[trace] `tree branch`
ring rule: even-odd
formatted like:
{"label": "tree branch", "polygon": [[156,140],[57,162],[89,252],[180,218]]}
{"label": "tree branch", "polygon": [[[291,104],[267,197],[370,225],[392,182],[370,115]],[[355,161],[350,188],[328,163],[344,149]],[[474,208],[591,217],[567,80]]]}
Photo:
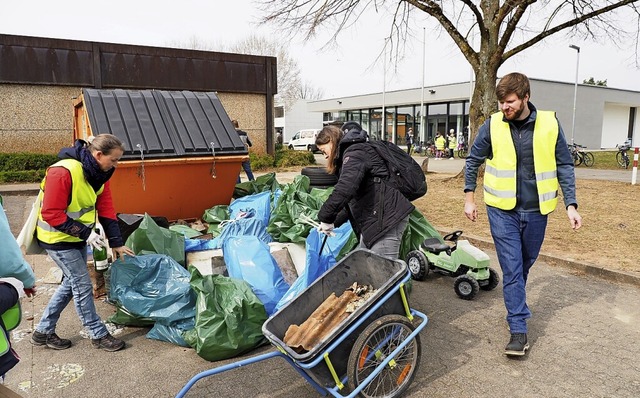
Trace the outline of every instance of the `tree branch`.
{"label": "tree branch", "polygon": [[[612,4],[600,9],[585,14],[549,29],[544,31],[527,41],[519,45],[508,51],[505,51],[502,57],[503,62],[522,51],[530,47],[548,37],[558,32],[568,28],[576,26],[590,19],[627,5],[637,2],[639,0],[623,0],[617,3]],[[574,7],[574,13],[579,12]],[[555,16],[555,11],[551,14]]]}

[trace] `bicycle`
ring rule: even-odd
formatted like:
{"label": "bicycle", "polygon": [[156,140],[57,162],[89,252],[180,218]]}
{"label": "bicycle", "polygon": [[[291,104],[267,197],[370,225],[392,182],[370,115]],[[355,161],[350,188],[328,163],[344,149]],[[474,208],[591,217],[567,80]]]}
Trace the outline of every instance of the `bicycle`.
{"label": "bicycle", "polygon": [[630,164],[630,160],[627,152],[630,148],[630,146],[626,144],[622,144],[622,145],[619,144],[615,147],[619,150],[616,154],[616,159],[618,166],[626,169],[628,168]]}
{"label": "bicycle", "polygon": [[465,143],[461,143],[459,144],[458,145],[457,154],[460,159],[463,159],[467,157],[468,155],[468,145]]}
{"label": "bicycle", "polygon": [[593,154],[584,150],[585,147],[575,143],[573,144],[568,144],[568,147],[572,156],[574,164],[576,167],[584,163],[585,167],[590,167],[594,165],[595,161]]}

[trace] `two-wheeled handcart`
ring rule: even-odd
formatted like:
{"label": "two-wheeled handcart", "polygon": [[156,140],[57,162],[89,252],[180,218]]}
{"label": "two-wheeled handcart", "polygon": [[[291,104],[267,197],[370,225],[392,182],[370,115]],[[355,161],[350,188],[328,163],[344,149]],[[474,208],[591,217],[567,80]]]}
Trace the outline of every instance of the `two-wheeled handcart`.
{"label": "two-wheeled handcart", "polygon": [[[195,375],[176,396],[182,398],[199,379],[275,357],[282,357],[323,396],[330,394],[336,397],[398,397],[409,387],[415,376],[420,363],[421,352],[420,331],[426,326],[428,319],[426,315],[409,307],[407,283],[412,278],[405,261],[385,258],[365,249],[353,251],[265,322],[262,328],[263,333],[277,350],[208,370]],[[340,294],[355,283],[373,287],[375,293],[337,326],[310,350],[300,353],[284,343],[284,337],[290,325],[301,325],[333,293]]]}

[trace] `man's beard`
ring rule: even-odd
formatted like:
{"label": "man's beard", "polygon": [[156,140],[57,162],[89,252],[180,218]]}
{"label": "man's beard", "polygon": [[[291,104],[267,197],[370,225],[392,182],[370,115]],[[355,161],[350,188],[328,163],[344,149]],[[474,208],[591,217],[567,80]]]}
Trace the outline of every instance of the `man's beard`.
{"label": "man's beard", "polygon": [[517,110],[515,110],[511,116],[507,116],[503,111],[503,113],[506,119],[511,121],[516,120],[518,120],[524,111],[525,109],[525,102],[523,101],[522,100],[520,108]]}

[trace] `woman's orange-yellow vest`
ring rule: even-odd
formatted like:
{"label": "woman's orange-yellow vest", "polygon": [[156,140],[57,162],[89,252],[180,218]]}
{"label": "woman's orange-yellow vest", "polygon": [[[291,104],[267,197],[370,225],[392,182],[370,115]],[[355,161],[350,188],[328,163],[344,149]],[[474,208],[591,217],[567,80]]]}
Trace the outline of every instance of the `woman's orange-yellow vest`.
{"label": "woman's orange-yellow vest", "polygon": [[[497,112],[491,116],[490,126],[491,142],[493,157],[487,161],[484,179],[484,200],[486,204],[504,210],[512,210],[516,204],[516,186],[517,158],[509,124],[503,121],[503,112]],[[534,162],[540,210],[543,215],[551,213],[556,207],[558,199],[558,190],[557,169],[555,151],[559,130],[555,112],[549,111],[538,111],[533,132],[533,148]]]}
{"label": "woman's orange-yellow vest", "polygon": [[[83,173],[82,165],[79,161],[72,159],[64,159],[49,167],[63,167],[69,170],[72,180],[71,200],[66,210],[66,215],[92,229],[95,224],[97,215],[95,207],[97,196],[101,194],[104,189],[104,185],[96,192],[86,180]],[[53,244],[63,242],[82,242],[82,239],[69,235],[54,228],[44,221],[39,209],[36,231],[38,239],[44,243]],[[41,184],[41,190],[44,191],[46,175]]]}

